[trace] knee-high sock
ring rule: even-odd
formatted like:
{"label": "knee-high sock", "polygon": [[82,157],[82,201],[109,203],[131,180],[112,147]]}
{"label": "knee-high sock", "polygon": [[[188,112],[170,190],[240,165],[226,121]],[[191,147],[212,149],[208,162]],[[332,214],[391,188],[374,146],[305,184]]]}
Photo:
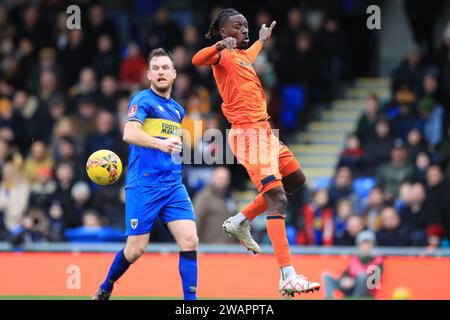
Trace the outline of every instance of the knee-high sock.
{"label": "knee-high sock", "polygon": [[257,216],[266,211],[267,209],[267,204],[264,198],[263,193],[261,193],[256,196],[254,200],[241,210],[242,213],[251,221]]}
{"label": "knee-high sock", "polygon": [[124,249],[121,249],[116,255],[109,270],[106,280],[101,284],[101,288],[106,291],[110,293],[112,292],[114,284],[114,282],[118,280],[126,271],[131,264],[125,257],[124,253]]}
{"label": "knee-high sock", "polygon": [[268,234],[272,244],[274,251],[276,257],[280,268],[292,265],[292,260],[288,241],[286,233],[285,221],[284,216],[280,215],[272,215],[268,214],[266,225]]}
{"label": "knee-high sock", "polygon": [[197,280],[197,251],[193,250],[194,251],[179,251],[179,272],[181,277],[184,297],[185,300],[196,300]]}

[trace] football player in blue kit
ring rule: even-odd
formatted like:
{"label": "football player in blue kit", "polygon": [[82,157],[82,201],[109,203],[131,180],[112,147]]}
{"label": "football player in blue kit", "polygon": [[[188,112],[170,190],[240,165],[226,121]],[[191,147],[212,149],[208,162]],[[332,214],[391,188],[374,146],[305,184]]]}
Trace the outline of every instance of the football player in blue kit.
{"label": "football player in blue kit", "polygon": [[123,138],[129,145],[129,161],[125,189],[126,233],[127,239],[125,248],[117,253],[106,278],[94,296],[93,300],[108,300],[111,294],[114,284],[126,271],[130,265],[138,260],[145,252],[154,221],[159,217],[171,232],[179,247],[179,268],[185,300],[195,300],[197,285],[197,251],[198,239],[193,206],[182,180],[180,155],[181,149],[181,124],[185,111],[171,96],[172,86],[176,76],[173,58],[163,48],[152,50],[149,59],[149,68],[147,76],[151,84],[150,88],[139,92],[132,98],[129,104],[127,121],[124,129]]}

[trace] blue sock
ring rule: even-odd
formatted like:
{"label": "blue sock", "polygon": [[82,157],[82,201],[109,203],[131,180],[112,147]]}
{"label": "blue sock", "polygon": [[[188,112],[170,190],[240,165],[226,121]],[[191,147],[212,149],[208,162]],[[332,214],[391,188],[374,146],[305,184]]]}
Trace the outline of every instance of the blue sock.
{"label": "blue sock", "polygon": [[111,293],[113,289],[114,284],[126,271],[131,264],[131,263],[126,260],[124,253],[124,249],[121,249],[116,255],[109,270],[109,272],[106,279],[100,286],[104,291]]}
{"label": "blue sock", "polygon": [[197,251],[193,250],[194,251],[179,251],[179,270],[182,281],[182,285],[183,289],[184,297],[185,300],[196,300],[197,278]]}

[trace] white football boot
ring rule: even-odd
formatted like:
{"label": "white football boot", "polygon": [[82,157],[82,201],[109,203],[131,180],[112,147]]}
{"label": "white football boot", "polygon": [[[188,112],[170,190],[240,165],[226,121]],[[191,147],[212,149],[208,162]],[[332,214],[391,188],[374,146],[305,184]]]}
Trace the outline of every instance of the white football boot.
{"label": "white football boot", "polygon": [[321,290],[320,289],[320,284],[316,282],[309,282],[304,275],[295,275],[285,279],[280,279],[279,288],[280,293],[284,296],[290,297],[294,297],[294,293],[307,293]]}
{"label": "white football boot", "polygon": [[245,220],[242,224],[237,224],[233,221],[231,217],[224,222],[223,226],[223,230],[231,236],[239,240],[240,243],[255,254],[260,253],[261,249],[254,239],[252,237],[250,231],[250,220]]}

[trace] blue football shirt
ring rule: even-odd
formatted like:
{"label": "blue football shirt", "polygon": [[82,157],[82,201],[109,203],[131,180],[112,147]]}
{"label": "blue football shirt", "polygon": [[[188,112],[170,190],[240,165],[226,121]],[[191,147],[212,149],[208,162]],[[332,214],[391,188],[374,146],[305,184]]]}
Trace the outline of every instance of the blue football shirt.
{"label": "blue football shirt", "polygon": [[[138,121],[142,123],[142,129],[148,134],[153,137],[161,139],[166,139],[173,136],[181,136],[181,123],[185,113],[184,109],[173,98],[167,99],[158,95],[150,89],[146,89],[141,91],[134,95],[129,104],[127,121]],[[167,186],[182,183],[181,170],[181,162],[179,156],[164,152],[158,149],[146,148],[130,144],[129,149],[129,153],[128,170],[126,178],[126,188],[138,186]]]}

